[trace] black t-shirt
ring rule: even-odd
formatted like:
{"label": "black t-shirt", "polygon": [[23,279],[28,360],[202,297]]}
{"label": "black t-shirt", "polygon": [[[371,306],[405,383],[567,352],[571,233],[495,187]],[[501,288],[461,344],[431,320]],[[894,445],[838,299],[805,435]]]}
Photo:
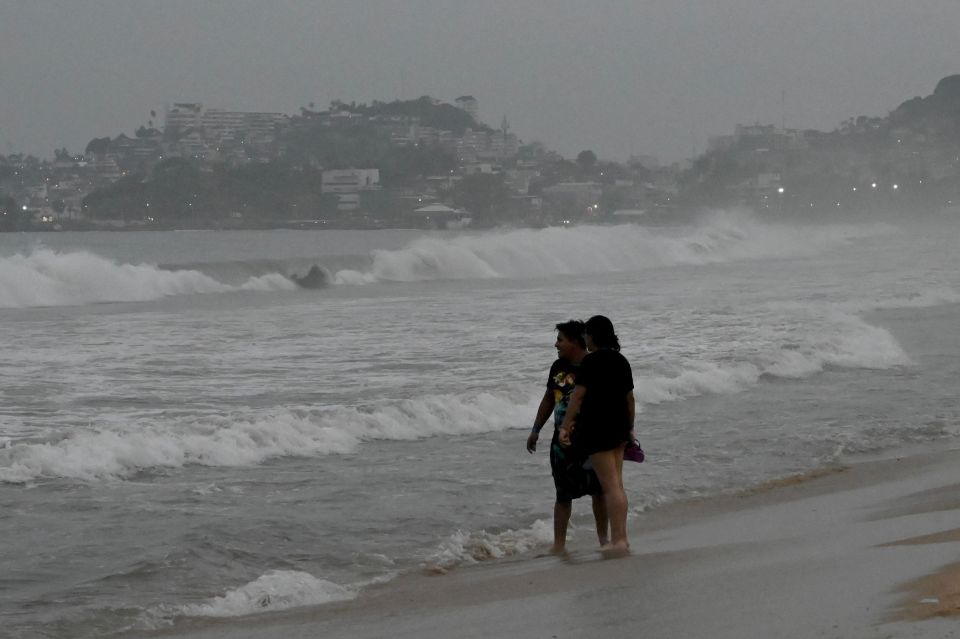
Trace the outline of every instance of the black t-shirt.
{"label": "black t-shirt", "polygon": [[587,389],[577,420],[577,428],[584,428],[593,431],[599,430],[620,432],[625,428],[629,431],[630,427],[626,396],[634,387],[631,367],[626,358],[617,351],[609,349],[601,349],[586,355],[581,363],[576,382]]}

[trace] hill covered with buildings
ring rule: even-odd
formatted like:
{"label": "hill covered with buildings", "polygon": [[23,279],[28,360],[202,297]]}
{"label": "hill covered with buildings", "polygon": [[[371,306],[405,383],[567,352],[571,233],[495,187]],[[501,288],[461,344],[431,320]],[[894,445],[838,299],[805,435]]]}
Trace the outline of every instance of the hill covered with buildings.
{"label": "hill covered with buildings", "polygon": [[852,116],[831,132],[777,128],[771,125],[738,126],[734,134],[711,139],[708,151],[694,161],[692,169],[684,175],[683,190],[689,202],[740,203],[773,213],[795,216],[838,216],[850,213],[865,214],[884,212],[937,210],[960,203],[960,74],[941,79],[931,95],[907,100],[884,117]]}
{"label": "hill covered with buildings", "polygon": [[587,149],[570,160],[536,142],[523,143],[503,116],[498,129],[479,121],[477,99],[465,94],[451,103],[425,96],[415,100],[359,104],[334,101],[324,110],[308,104],[296,114],[230,111],[181,102],[168,107],[160,125],[156,113],[131,135],[92,139],[81,155],[60,148],[52,161],[20,155],[0,156],[0,230],[72,228],[308,228],[341,227],[542,225],[583,221],[609,221],[644,217],[669,218],[707,206],[749,205],[763,214],[811,218],[942,209],[960,201],[960,75],[941,79],[931,95],[907,100],[884,117],[854,116],[830,132],[761,125],[738,125],[733,134],[712,138],[705,154],[686,162],[660,168],[651,157],[636,157],[625,163],[602,161]]}

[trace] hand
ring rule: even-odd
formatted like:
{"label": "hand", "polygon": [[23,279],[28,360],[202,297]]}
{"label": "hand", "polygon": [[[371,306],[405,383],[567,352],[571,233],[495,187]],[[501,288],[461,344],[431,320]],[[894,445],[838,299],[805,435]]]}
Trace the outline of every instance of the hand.
{"label": "hand", "polygon": [[526,446],[527,451],[531,454],[535,452],[537,443],[539,437],[539,433],[531,432],[527,439]]}
{"label": "hand", "polygon": [[559,443],[563,446],[568,446],[571,444],[570,437],[570,430],[565,428],[561,428],[558,435]]}

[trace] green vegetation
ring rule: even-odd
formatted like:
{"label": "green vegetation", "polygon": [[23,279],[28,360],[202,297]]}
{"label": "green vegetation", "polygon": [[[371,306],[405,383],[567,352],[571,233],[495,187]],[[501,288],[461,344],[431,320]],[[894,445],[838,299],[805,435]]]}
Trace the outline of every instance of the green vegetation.
{"label": "green vegetation", "polygon": [[129,175],[108,186],[93,192],[83,200],[84,211],[92,219],[108,219],[129,222],[152,222],[159,225],[187,225],[201,228],[228,225],[244,226],[274,225],[279,221],[300,217],[324,217],[332,214],[336,207],[336,198],[320,191],[320,172],[296,170],[284,163],[247,164],[233,169],[221,167],[211,172],[203,172],[193,162],[180,158],[172,158],[158,163],[150,176]]}
{"label": "green vegetation", "polygon": [[352,102],[348,104],[340,101],[333,101],[329,107],[332,112],[343,111],[360,115],[369,118],[414,117],[419,119],[420,125],[449,131],[461,137],[467,128],[487,132],[491,131],[490,127],[476,121],[467,113],[452,105],[438,102],[429,96],[423,96],[416,100],[385,102],[374,101],[369,105]]}

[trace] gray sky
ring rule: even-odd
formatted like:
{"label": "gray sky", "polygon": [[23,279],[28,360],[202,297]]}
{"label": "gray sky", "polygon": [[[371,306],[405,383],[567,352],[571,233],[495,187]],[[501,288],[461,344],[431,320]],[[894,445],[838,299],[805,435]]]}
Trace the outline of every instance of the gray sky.
{"label": "gray sky", "polygon": [[61,145],[80,152],[91,138],[131,132],[156,111],[175,101],[199,101],[211,107],[293,113],[310,102],[325,106],[333,99],[364,102],[429,95],[450,101],[465,93],[479,99],[481,120],[496,126],[506,113],[513,130],[526,142],[536,138],[569,157],[588,147],[604,158],[622,160],[636,152],[674,161],[704,151],[708,136],[729,133],[737,123],[780,123],[784,114],[787,127],[831,129],[851,115],[885,115],[905,99],[931,93],[940,77],[960,72],[960,1],[951,0],[488,0],[480,2],[417,0],[0,0],[0,153],[23,151],[47,157]]}

